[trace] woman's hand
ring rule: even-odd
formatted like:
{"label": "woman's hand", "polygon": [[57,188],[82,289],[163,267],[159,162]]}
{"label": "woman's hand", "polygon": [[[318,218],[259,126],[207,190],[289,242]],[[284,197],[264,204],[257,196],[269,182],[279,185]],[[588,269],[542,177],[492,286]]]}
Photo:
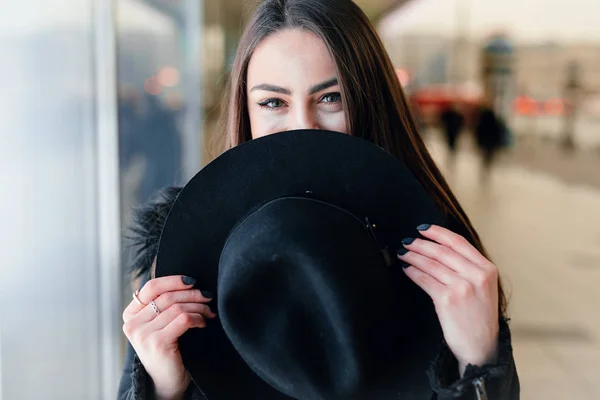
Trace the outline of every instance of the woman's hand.
{"label": "woman's hand", "polygon": [[[178,338],[191,328],[201,328],[206,326],[205,318],[212,318],[216,316],[205,303],[211,301],[207,292],[205,297],[199,290],[192,288],[195,282],[193,278],[178,276],[170,276],[149,280],[137,295],[141,305],[134,299],[123,312],[123,331],[135,350],[138,357],[154,383],[156,400],[183,398],[182,397],[190,382],[190,378],[183,364],[178,345]],[[158,310],[158,313],[149,303],[153,301]]]}
{"label": "woman's hand", "polygon": [[407,264],[404,269],[405,273],[432,298],[448,346],[459,362],[460,375],[462,376],[468,364],[482,366],[495,360],[498,343],[499,326],[498,303],[498,269],[464,238],[440,226],[423,225],[417,228],[423,236],[430,240],[408,238],[403,240],[404,248],[398,251],[399,258]]}

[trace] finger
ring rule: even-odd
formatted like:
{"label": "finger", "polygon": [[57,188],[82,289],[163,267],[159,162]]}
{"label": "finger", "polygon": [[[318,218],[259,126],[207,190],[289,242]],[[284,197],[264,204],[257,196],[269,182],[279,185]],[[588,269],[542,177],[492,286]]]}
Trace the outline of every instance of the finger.
{"label": "finger", "polygon": [[[127,322],[133,318],[148,305],[146,304],[141,304],[134,298],[128,305],[123,312],[122,316],[123,322]],[[137,295],[138,297],[138,301],[139,299],[139,291]],[[134,294],[136,293],[135,291]]]}
{"label": "finger", "polygon": [[149,280],[140,291],[137,296],[142,304],[140,304],[134,300],[131,301],[124,311],[122,316],[124,321],[126,322],[132,318],[136,314],[145,308],[149,301],[155,299],[165,292],[189,289],[196,283],[194,278],[178,275],[173,276],[163,277]]}
{"label": "finger", "polygon": [[430,275],[418,269],[410,266],[403,269],[406,275],[416,284],[422,289],[435,301],[442,294],[445,289],[445,286]]}
{"label": "finger", "polygon": [[196,281],[194,278],[178,275],[169,276],[152,279],[143,286],[138,296],[141,302],[145,304],[152,300],[154,300],[164,293],[174,291],[184,290],[192,288]]}
{"label": "finger", "polygon": [[139,305],[136,301],[132,300],[128,305],[123,312],[122,316],[123,322],[127,322],[133,318],[143,307],[144,306]]}
{"label": "finger", "polygon": [[165,310],[161,310],[160,314],[158,315],[152,310],[155,316],[152,321],[148,322],[149,329],[156,331],[164,328],[182,314],[199,314],[206,318],[213,318],[217,315],[212,311],[208,305],[200,303],[177,303]]}
{"label": "finger", "polygon": [[403,242],[404,247],[412,253],[416,253],[438,262],[457,273],[463,276],[466,276],[480,269],[470,261],[452,249],[432,241],[420,239],[406,239]]}
{"label": "finger", "polygon": [[[154,302],[157,307],[162,312],[169,309],[175,304],[188,303],[207,303],[211,301],[211,299],[202,294],[201,290],[193,289],[191,290],[187,290],[163,293]],[[152,307],[145,307],[142,311],[138,313],[140,316],[140,321],[146,322],[152,320],[156,317],[156,314]]]}
{"label": "finger", "polygon": [[418,253],[410,251],[398,258],[400,259],[409,265],[429,275],[439,282],[445,285],[452,285],[460,279],[459,275],[454,271],[438,261]]}
{"label": "finger", "polygon": [[463,237],[445,228],[435,225],[433,225],[427,229],[419,229],[420,234],[427,238],[452,249],[459,254],[476,265],[481,267],[485,267],[491,264],[476,248]]}
{"label": "finger", "polygon": [[182,336],[185,332],[191,328],[202,328],[206,327],[206,323],[205,319],[201,314],[193,313],[187,313],[185,314],[181,314],[162,329],[161,334],[165,339],[169,341],[173,341],[177,339]]}

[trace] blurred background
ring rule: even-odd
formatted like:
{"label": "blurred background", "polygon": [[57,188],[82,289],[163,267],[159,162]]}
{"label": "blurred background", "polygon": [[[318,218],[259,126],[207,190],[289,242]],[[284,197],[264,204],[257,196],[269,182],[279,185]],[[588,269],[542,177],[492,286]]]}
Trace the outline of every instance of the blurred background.
{"label": "blurred background", "polygon": [[[121,245],[132,207],[144,201],[159,187],[184,183],[209,160],[207,151],[219,112],[219,103],[242,28],[258,2],[237,0],[22,0],[3,3],[0,9],[0,221],[0,400],[43,399],[114,399],[123,359],[122,309],[130,300],[131,287],[124,277],[124,266],[130,256]],[[503,277],[509,294],[515,354],[522,385],[522,399],[600,399],[600,313],[596,310],[600,300],[600,126],[600,5],[596,0],[358,0],[383,38],[431,151],[476,226]]]}

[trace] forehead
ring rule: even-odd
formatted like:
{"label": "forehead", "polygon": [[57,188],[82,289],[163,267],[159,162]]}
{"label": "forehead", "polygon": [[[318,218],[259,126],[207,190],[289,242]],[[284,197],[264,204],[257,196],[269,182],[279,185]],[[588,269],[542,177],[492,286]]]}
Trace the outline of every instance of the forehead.
{"label": "forehead", "polygon": [[308,81],[313,84],[317,81],[324,81],[336,76],[336,65],[325,44],[318,36],[311,32],[298,29],[291,29],[277,32],[267,37],[259,44],[251,58],[248,69],[248,78],[249,84],[268,82],[272,83],[295,82],[299,84]]}

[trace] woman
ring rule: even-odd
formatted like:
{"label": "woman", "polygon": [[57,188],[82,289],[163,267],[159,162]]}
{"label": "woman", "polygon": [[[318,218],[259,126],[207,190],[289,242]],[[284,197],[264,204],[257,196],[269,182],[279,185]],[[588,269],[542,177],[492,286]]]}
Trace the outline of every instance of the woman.
{"label": "woman", "polygon": [[[325,129],[360,136],[373,142],[407,164],[447,215],[449,230],[436,226],[420,226],[420,232],[427,240],[407,238],[397,255],[406,264],[405,273],[433,299],[447,345],[430,369],[431,391],[437,399],[473,398],[475,390],[485,394],[485,384],[490,399],[514,399],[519,397],[519,387],[506,320],[506,302],[496,267],[488,260],[477,234],[431,158],[417,131],[393,67],[374,29],[362,11],[351,0],[266,0],[260,6],[242,38],[232,71],[220,151],[259,137],[287,130],[307,128]],[[124,331],[137,355],[130,354],[123,377],[120,393],[122,399],[203,399],[203,395],[185,371],[176,341],[187,329],[205,327],[205,319],[215,317],[210,308],[210,295],[194,288],[194,282],[185,277],[167,277],[152,280],[145,285],[124,312]],[[178,189],[171,189],[163,199],[148,206],[139,219],[138,242],[141,246],[141,273],[148,272],[157,247],[157,234]],[[160,322],[144,305],[153,299],[162,311]]]}

